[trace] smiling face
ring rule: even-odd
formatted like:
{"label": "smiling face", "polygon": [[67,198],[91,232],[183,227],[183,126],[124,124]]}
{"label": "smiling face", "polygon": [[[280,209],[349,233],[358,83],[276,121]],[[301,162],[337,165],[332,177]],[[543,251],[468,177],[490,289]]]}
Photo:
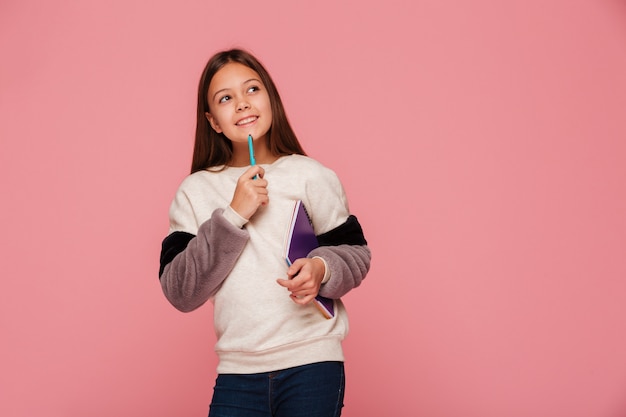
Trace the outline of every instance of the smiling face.
{"label": "smiling face", "polygon": [[210,82],[207,94],[207,99],[210,111],[205,114],[212,128],[218,133],[222,133],[234,143],[247,142],[247,135],[251,135],[256,141],[266,136],[272,124],[272,113],[269,95],[260,77],[254,70],[240,63],[230,62],[217,71]]}

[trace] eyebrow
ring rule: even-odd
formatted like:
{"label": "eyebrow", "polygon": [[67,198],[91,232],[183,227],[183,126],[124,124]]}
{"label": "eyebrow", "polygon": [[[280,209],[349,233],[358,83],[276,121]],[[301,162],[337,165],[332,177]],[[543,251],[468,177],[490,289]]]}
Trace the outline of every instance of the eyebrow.
{"label": "eyebrow", "polygon": [[[258,82],[262,84],[262,81],[256,78],[252,78],[243,82],[242,85],[245,85],[249,83],[254,81]],[[221,93],[227,91],[231,89],[229,88],[225,88],[215,92],[213,96],[213,100],[215,100],[216,96]]]}

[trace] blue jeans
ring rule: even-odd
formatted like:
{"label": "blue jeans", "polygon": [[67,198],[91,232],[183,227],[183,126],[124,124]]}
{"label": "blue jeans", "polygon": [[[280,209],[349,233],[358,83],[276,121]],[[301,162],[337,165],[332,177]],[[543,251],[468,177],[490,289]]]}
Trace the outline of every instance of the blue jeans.
{"label": "blue jeans", "polygon": [[272,372],[253,374],[221,374],[217,377],[209,413],[209,417],[340,417],[343,404],[345,383],[344,362],[321,362]]}

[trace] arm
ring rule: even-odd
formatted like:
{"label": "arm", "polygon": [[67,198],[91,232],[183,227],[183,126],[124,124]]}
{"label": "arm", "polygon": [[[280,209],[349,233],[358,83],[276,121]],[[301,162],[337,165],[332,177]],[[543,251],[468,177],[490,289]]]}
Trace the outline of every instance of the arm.
{"label": "arm", "polygon": [[310,252],[306,258],[296,260],[287,271],[287,279],[279,279],[278,283],[289,290],[296,303],[305,304],[318,294],[331,299],[338,299],[360,284],[369,270],[371,255],[361,227],[355,216],[350,215],[346,194],[340,181],[333,171],[320,165],[314,165],[309,161],[306,171],[315,173],[315,181],[306,181],[305,188],[306,197],[303,201],[316,231],[319,247]]}
{"label": "arm", "polygon": [[[249,234],[243,227],[260,206],[267,203],[267,181],[263,179],[264,171],[260,166],[254,166],[247,170],[238,180],[231,203],[226,209],[216,208],[206,220],[200,220],[197,214],[198,210],[203,212],[206,185],[196,176],[190,175],[178,190],[170,208],[170,234],[163,242],[161,256],[160,280],[165,296],[176,308],[184,312],[189,312],[201,306],[216,293],[233,268],[249,239]],[[255,174],[262,178],[253,180]]]}
{"label": "arm", "polygon": [[166,237],[162,244],[160,277],[161,285],[167,299],[180,311],[189,312],[201,306],[214,294],[232,269],[248,240],[249,236],[247,232],[232,224],[224,215],[224,210],[219,209],[214,211],[210,219],[206,221],[199,227],[197,236],[184,232],[175,232]]}
{"label": "arm", "polygon": [[319,294],[324,297],[336,299],[341,297],[354,288],[359,286],[369,270],[371,258],[371,253],[361,227],[356,217],[351,215],[343,224],[329,231],[318,236],[320,247],[310,252],[309,257],[318,256],[324,260],[329,269],[330,279],[320,287]]}
{"label": "arm", "polygon": [[360,246],[350,245],[340,245],[321,247],[314,250],[311,255],[322,257],[326,262],[330,271],[330,277],[329,281],[322,285],[319,292],[321,296],[333,299],[341,298],[351,290],[359,286],[369,270],[371,257],[370,249],[364,245]]}

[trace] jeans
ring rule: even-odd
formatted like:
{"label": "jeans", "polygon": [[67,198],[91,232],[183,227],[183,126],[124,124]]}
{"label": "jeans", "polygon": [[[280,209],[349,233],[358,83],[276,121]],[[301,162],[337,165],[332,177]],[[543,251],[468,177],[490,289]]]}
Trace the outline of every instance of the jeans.
{"label": "jeans", "polygon": [[344,362],[321,362],[272,372],[253,374],[221,374],[217,377],[209,413],[209,417],[340,417],[343,404],[345,383]]}

